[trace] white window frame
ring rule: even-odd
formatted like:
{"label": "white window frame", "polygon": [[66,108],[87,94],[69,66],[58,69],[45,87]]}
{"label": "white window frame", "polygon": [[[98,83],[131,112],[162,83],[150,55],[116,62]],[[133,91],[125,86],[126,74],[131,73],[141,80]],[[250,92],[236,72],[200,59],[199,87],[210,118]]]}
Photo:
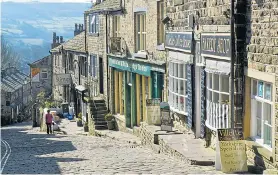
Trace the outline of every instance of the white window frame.
{"label": "white window frame", "polygon": [[[251,129],[251,138],[256,142],[271,151],[272,151],[273,145],[273,135],[275,126],[274,125],[275,122],[273,122],[274,116],[274,106],[275,108],[274,102],[273,85],[272,83],[256,79],[251,79]],[[257,118],[258,110],[257,112],[258,108],[257,103],[261,103],[261,130],[260,136],[257,135],[257,122],[258,116]],[[265,104],[271,105],[270,118],[270,124],[265,122],[265,114],[264,112]],[[266,126],[270,128],[270,144],[265,144],[264,141],[265,135],[264,130]],[[271,95],[270,99],[266,99],[265,96],[265,90],[266,84],[271,86],[270,87],[270,91]],[[258,82],[263,82],[263,93],[261,98],[258,94]],[[256,83],[256,94],[254,94],[254,87],[255,87],[254,83]]]}
{"label": "white window frame", "polygon": [[[48,71],[46,69],[42,69],[40,75],[41,75],[41,79],[48,79]],[[46,74],[46,77],[43,77],[43,74]]]}
{"label": "white window frame", "polygon": [[96,34],[100,33],[99,32],[99,15],[97,14],[91,14],[93,15],[89,15],[89,33]]}
{"label": "white window frame", "polygon": [[[206,78],[206,98],[207,100],[215,103],[219,103],[221,104],[225,103],[227,104],[229,100],[229,77],[228,75],[223,75],[219,74],[209,73],[207,71]],[[225,91],[223,86],[222,85],[223,78],[227,78],[228,81],[227,82],[228,89]],[[228,97],[224,101],[223,98],[224,96]],[[216,98],[218,95],[218,99]],[[215,86],[218,85],[218,87]],[[218,81],[217,79],[218,77]]]}
{"label": "white window frame", "polygon": [[[170,61],[169,64],[169,99],[169,104],[172,110],[178,113],[185,115],[187,115],[188,112],[186,111],[188,110],[187,105],[187,97],[188,99],[187,90],[187,64],[182,62],[178,62]],[[183,91],[181,88],[181,83],[184,83],[183,87]],[[183,70],[183,72],[179,71],[182,70]],[[176,71],[177,71],[177,73],[173,72]],[[177,100],[178,98],[178,102]]]}
{"label": "white window frame", "polygon": [[[147,35],[146,28],[146,12],[138,12],[140,13],[135,13],[135,44],[136,52],[144,50],[146,50],[146,39],[147,41],[146,33]],[[138,29],[138,25],[140,26]]]}

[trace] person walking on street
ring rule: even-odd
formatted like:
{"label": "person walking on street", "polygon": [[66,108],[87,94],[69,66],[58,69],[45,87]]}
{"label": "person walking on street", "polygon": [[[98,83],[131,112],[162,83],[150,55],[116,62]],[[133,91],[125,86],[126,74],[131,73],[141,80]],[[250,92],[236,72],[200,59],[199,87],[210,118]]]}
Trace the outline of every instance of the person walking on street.
{"label": "person walking on street", "polygon": [[53,117],[51,113],[50,115],[50,110],[47,110],[46,119],[47,130],[47,134],[50,134],[48,133],[52,134],[52,129],[51,128]]}

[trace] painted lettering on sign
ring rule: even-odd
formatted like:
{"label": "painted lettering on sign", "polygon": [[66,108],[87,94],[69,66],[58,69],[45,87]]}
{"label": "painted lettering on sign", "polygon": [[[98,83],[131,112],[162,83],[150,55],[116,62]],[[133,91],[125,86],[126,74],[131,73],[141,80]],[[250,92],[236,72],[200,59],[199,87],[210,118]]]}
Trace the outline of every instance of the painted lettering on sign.
{"label": "painted lettering on sign", "polygon": [[181,51],[191,52],[192,46],[192,32],[184,33],[168,32],[170,33],[166,33],[166,43],[165,47],[167,48],[174,49],[183,50]]}
{"label": "painted lettering on sign", "polygon": [[70,85],[72,82],[71,74],[55,74],[54,77],[54,84],[57,85]]}
{"label": "painted lettering on sign", "polygon": [[203,34],[201,37],[201,43],[202,55],[206,56],[217,57],[230,57],[231,50],[230,45],[230,34],[222,34],[216,35],[218,34]]}

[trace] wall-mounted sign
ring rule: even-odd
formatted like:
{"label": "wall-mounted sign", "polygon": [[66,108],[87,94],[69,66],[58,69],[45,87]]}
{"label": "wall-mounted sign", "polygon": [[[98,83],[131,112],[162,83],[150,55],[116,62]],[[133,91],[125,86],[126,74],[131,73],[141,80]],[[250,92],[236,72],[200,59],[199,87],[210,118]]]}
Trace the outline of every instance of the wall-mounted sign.
{"label": "wall-mounted sign", "polygon": [[60,85],[70,85],[72,82],[71,74],[54,74],[54,84],[55,86]]}
{"label": "wall-mounted sign", "polygon": [[219,58],[220,59],[230,59],[231,55],[230,38],[230,33],[205,33],[201,35],[201,50],[202,56]]}
{"label": "wall-mounted sign", "polygon": [[240,130],[236,129],[232,129],[228,128],[230,129],[218,129],[217,131],[219,142],[220,153],[221,165],[221,170],[226,173],[230,173],[245,172],[247,171],[247,157],[245,147],[245,142],[243,139],[243,134]]}
{"label": "wall-mounted sign", "polygon": [[[112,67],[116,68],[120,70],[127,71],[135,73],[146,76],[150,76],[151,74],[151,70],[152,72],[154,68],[156,68],[156,70],[159,70],[160,67],[153,67],[150,65],[146,63],[138,61],[125,58],[120,58],[109,56],[108,60],[109,62],[109,66]],[[162,69],[163,66],[161,66],[161,69]],[[164,68],[163,71],[165,71]]]}
{"label": "wall-mounted sign", "polygon": [[192,32],[167,32],[165,38],[166,39],[165,44],[165,48],[176,50],[182,51],[190,53],[192,52]]}

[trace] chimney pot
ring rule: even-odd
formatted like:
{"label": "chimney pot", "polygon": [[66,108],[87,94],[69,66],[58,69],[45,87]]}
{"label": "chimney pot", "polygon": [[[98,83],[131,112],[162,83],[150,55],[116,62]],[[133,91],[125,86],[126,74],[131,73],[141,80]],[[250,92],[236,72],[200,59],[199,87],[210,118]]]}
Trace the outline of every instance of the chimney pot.
{"label": "chimney pot", "polygon": [[63,43],[63,36],[60,36],[60,43]]}

